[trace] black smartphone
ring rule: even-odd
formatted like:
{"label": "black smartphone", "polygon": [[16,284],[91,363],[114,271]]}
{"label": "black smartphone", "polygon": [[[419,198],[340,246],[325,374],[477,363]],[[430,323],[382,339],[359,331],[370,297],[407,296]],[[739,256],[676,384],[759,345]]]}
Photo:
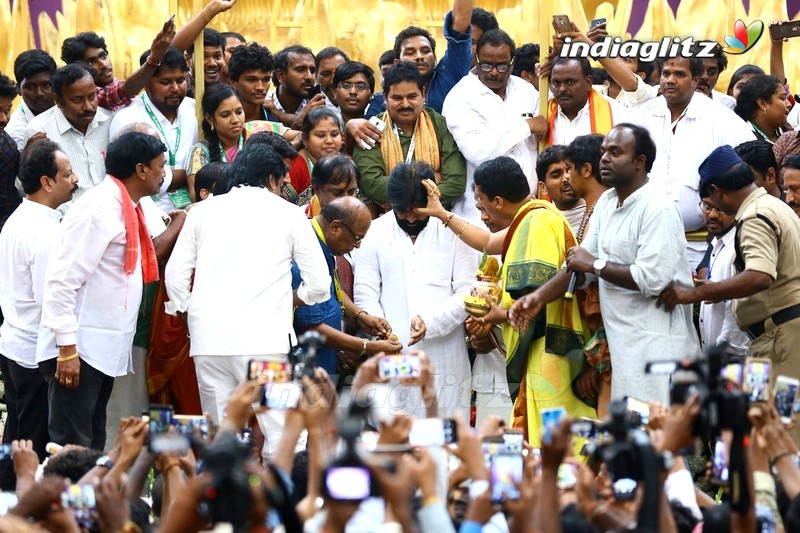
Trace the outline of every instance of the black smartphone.
{"label": "black smartphone", "polygon": [[162,32],[167,32],[170,25],[174,25],[174,21],[176,16],[176,14],[172,14],[165,22],[162,28]]}
{"label": "black smartphone", "polygon": [[607,21],[606,18],[599,18],[591,21],[590,25],[590,29],[592,29],[597,26],[601,24],[606,24]]}
{"label": "black smartphone", "polygon": [[726,486],[728,483],[728,474],[729,470],[727,448],[725,442],[721,439],[717,439],[715,443],[712,457],[711,482],[712,484],[720,486]]}
{"label": "black smartphone", "polygon": [[770,25],[769,28],[770,37],[774,40],[796,37],[800,34],[800,21],[789,21]]}

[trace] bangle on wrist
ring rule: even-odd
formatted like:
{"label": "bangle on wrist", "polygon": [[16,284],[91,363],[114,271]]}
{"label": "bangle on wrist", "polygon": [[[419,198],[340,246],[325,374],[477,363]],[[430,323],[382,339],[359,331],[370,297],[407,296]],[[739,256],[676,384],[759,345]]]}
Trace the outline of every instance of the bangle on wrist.
{"label": "bangle on wrist", "polygon": [[364,339],[362,349],[359,355],[359,357],[363,357],[367,352],[367,345],[369,341],[368,339]]}
{"label": "bangle on wrist", "polygon": [[75,353],[69,356],[63,357],[57,357],[56,362],[57,360],[57,363],[67,362],[78,358],[80,353],[76,352]]}
{"label": "bangle on wrist", "polygon": [[361,310],[355,314],[353,318],[355,325],[358,325],[358,317],[362,314],[367,314],[367,312],[365,310]]}
{"label": "bangle on wrist", "polygon": [[464,225],[461,229],[457,234],[457,235],[459,238],[470,224],[467,220]]}
{"label": "bangle on wrist", "polygon": [[790,456],[795,455],[795,452],[790,451],[786,451],[776,455],[775,457],[769,460],[769,465],[771,469],[775,467],[780,460],[787,456]]}
{"label": "bangle on wrist", "polygon": [[454,217],[456,215],[453,213],[449,213],[447,216],[445,221],[443,221],[443,224],[445,228],[449,227],[449,224]]}
{"label": "bangle on wrist", "polygon": [[159,68],[161,64],[161,62],[157,62],[154,60],[152,58],[149,54],[146,58],[146,64],[155,69]]}

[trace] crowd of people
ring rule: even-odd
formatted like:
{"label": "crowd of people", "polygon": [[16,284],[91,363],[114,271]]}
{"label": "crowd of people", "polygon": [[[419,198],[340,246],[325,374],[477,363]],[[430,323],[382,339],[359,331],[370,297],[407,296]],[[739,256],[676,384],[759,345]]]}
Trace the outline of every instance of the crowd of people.
{"label": "crowd of people", "polygon": [[[588,29],[557,27],[552,43],[517,45],[492,14],[468,0],[455,0],[443,23],[444,44],[414,25],[400,32],[374,69],[330,45],[316,53],[299,43],[275,52],[237,33],[212,30],[215,16],[235,7],[236,0],[211,0],[180,29],[169,19],[126,80],[116,78],[104,37],[88,31],[64,40],[59,65],[47,52],[33,48],[15,58],[13,77],[0,74],[0,362],[7,414],[0,454],[0,531],[199,531],[226,524],[234,531],[681,531],[800,531],[800,430],[794,422],[800,372],[800,111],[783,72],[783,39],[772,39],[769,74],[755,64],[738,68],[725,93],[716,89],[728,61],[720,44],[649,62],[637,57],[571,58],[560,54],[566,42],[591,44],[607,37],[604,20]],[[203,91],[194,92],[195,41],[202,33]],[[547,114],[539,114],[539,91],[548,90]]]}

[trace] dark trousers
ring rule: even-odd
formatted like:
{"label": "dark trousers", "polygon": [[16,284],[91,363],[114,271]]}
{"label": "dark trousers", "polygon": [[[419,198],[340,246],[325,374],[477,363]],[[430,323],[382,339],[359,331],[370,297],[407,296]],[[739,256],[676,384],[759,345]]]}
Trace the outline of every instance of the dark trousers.
{"label": "dark trousers", "polygon": [[[2,438],[3,443],[11,444],[15,440],[31,440],[41,462],[46,456],[46,446],[49,441],[47,422],[48,412],[47,384],[37,368],[25,368],[0,353],[0,372],[2,372],[5,389],[5,398],[8,415]],[[16,479],[11,461],[0,461],[0,489],[5,490],[15,490]]]}
{"label": "dark trousers", "polygon": [[60,445],[75,444],[98,450],[104,450],[106,435],[106,409],[113,386],[114,378],[107,376],[81,359],[79,386],[75,389],[63,387],[55,378],[57,362],[55,358],[39,363],[39,370],[48,384],[48,393],[49,413],[48,426],[51,440]]}

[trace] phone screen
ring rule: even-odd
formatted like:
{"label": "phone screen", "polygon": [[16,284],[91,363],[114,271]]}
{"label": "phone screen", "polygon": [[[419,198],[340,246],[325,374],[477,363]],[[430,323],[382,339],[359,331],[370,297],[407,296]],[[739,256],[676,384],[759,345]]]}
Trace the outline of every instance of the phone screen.
{"label": "phone screen", "polygon": [[549,409],[543,409],[541,412],[542,423],[544,430],[543,440],[545,444],[550,444],[552,437],[552,432],[556,431],[561,421],[566,415],[566,410],[562,407]]}
{"label": "phone screen", "polygon": [[645,426],[649,423],[649,415],[650,409],[649,404],[635,398],[627,397],[626,410],[635,414],[638,419],[636,425]]}
{"label": "phone screen", "polygon": [[96,510],[95,490],[93,484],[73,484],[65,488],[61,495],[61,504],[64,509],[73,509],[73,514],[79,526],[89,529],[93,529]]}
{"label": "phone screen", "polygon": [[557,486],[559,490],[570,490],[574,488],[577,482],[576,476],[578,467],[575,465],[567,463],[562,463],[559,467],[557,474]]}
{"label": "phone screen", "polygon": [[520,496],[516,486],[521,483],[523,471],[523,456],[516,454],[503,454],[494,455],[491,460],[491,469],[490,467],[491,478],[492,502],[501,503],[507,500],[517,500]]}
{"label": "phone screen", "polygon": [[424,419],[415,419],[412,424],[408,439],[411,446],[441,446],[456,442],[456,438],[455,421],[451,419],[429,418]]}
{"label": "phone screen", "polygon": [[13,451],[12,444],[8,443],[2,443],[0,446],[0,461],[13,461]]}
{"label": "phone screen", "polygon": [[628,478],[621,478],[612,484],[613,493],[616,500],[621,501],[631,501],[635,499],[636,493],[637,483],[634,479]]}
{"label": "phone screen", "polygon": [[393,355],[382,357],[379,362],[379,373],[381,378],[396,378],[419,377],[420,373],[420,368],[419,357],[415,355],[399,354],[401,355]]}
{"label": "phone screen", "polygon": [[776,380],[775,390],[774,394],[776,410],[784,423],[790,423],[792,416],[794,403],[796,400],[800,386],[800,382],[796,379],[783,376],[778,376]]}
{"label": "phone screen", "polygon": [[721,370],[721,378],[725,380],[735,384],[741,387],[743,381],[742,377],[743,371],[743,367],[741,364],[737,364],[733,363],[724,366]]}
{"label": "phone screen", "polygon": [[747,368],[746,375],[745,390],[749,395],[749,399],[751,403],[768,403],[770,399],[770,385],[771,363],[767,360],[749,360],[745,363]]}
{"label": "phone screen", "polygon": [[252,380],[262,376],[265,378],[267,383],[284,383],[292,380],[292,366],[287,362],[275,362],[255,360],[250,360],[248,364],[248,379]]}
{"label": "phone screen", "polygon": [[590,29],[591,29],[601,24],[605,24],[607,19],[603,18],[598,18],[600,19],[595,19],[591,21],[590,25]]}
{"label": "phone screen", "polygon": [[295,382],[289,382],[287,383],[268,383],[265,387],[264,395],[261,404],[268,409],[279,410],[283,410],[296,408],[299,402],[302,390],[299,384]]}
{"label": "phone screen", "polygon": [[332,467],[327,471],[325,481],[327,491],[331,499],[343,501],[360,501],[369,498],[371,494],[371,479],[369,470],[365,467],[351,466],[353,467]]}
{"label": "phone screen", "polygon": [[207,440],[209,434],[208,421],[205,416],[195,415],[173,415],[173,423],[177,433],[184,435],[194,435],[196,431],[198,432],[200,437]]}
{"label": "phone screen", "polygon": [[727,448],[725,443],[722,439],[718,439],[715,443],[713,452],[712,465],[711,482],[717,485],[727,485],[728,481],[728,465]]}

